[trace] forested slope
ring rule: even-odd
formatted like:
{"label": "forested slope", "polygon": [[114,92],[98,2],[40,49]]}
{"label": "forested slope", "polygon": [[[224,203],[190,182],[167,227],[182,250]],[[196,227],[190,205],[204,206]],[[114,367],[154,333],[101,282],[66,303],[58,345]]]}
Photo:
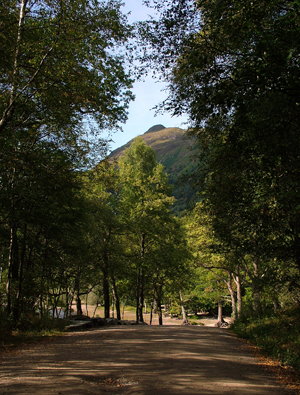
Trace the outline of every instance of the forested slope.
{"label": "forested slope", "polygon": [[[169,176],[169,180],[174,189],[173,191],[176,201],[172,210],[175,214],[182,215],[184,211],[195,198],[195,192],[193,189],[192,172],[196,168],[194,157],[195,152],[192,147],[193,140],[187,137],[184,129],[173,127],[166,128],[162,125],[156,125],[152,127],[141,136],[148,146],[154,149],[158,161],[164,166],[165,170]],[[115,159],[119,158],[132,143],[134,139],[131,139],[128,143],[112,152],[109,157]]]}

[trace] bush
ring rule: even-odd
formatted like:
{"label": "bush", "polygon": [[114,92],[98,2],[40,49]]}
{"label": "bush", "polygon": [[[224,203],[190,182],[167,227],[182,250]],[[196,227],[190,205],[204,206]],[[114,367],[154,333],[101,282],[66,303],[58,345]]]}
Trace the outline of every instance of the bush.
{"label": "bush", "polygon": [[275,314],[260,316],[244,316],[235,321],[231,328],[233,332],[242,338],[247,339],[262,350],[265,355],[277,358],[284,364],[286,364],[292,367],[296,370],[300,371],[300,344],[299,327],[300,311],[297,309],[291,309]]}

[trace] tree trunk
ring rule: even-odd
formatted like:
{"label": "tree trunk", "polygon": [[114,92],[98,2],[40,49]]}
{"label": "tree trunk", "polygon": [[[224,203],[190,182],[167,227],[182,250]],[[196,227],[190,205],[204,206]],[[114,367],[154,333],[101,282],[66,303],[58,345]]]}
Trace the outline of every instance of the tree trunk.
{"label": "tree trunk", "polygon": [[78,291],[76,301],[77,315],[81,315],[83,314],[82,309],[82,307],[80,295]]}
{"label": "tree trunk", "polygon": [[259,314],[261,311],[260,291],[260,289],[258,285],[259,277],[258,262],[257,264],[258,259],[257,258],[253,260],[254,276],[252,282],[253,303],[253,308],[255,312]]}
{"label": "tree trunk", "polygon": [[185,311],[183,299],[182,294],[180,289],[179,293],[181,305],[181,309],[183,321],[183,324],[186,325],[188,324],[188,322]]}
{"label": "tree trunk", "polygon": [[140,287],[139,292],[138,310],[138,322],[144,323],[143,317],[143,313],[144,299],[144,292],[143,275],[141,275]]}
{"label": "tree trunk", "polygon": [[143,263],[145,255],[145,244],[146,234],[143,232],[141,236],[141,252],[140,250],[141,258],[141,263],[138,271],[137,292],[136,301],[137,305],[136,316],[137,323],[141,322],[142,323],[144,322],[143,317],[144,295],[144,282]]}
{"label": "tree trunk", "polygon": [[231,297],[232,310],[233,320],[236,320],[237,316],[236,298],[235,292],[234,291],[232,287],[232,275],[228,270],[228,280],[226,283],[228,289]]}
{"label": "tree trunk", "polygon": [[255,312],[259,314],[261,311],[260,291],[256,285],[257,284],[253,284],[252,288],[253,296],[253,308]]}
{"label": "tree trunk", "polygon": [[22,296],[23,278],[23,274],[25,262],[26,246],[27,226],[25,222],[24,229],[22,247],[21,253],[20,256],[20,260],[18,274],[19,278],[18,279],[18,289],[16,297],[16,300],[14,308],[14,319],[16,323],[19,320],[20,314],[22,310],[22,300],[23,300]]}
{"label": "tree trunk", "polygon": [[109,318],[110,316],[110,299],[109,284],[108,279],[104,274],[103,281],[103,288],[104,306],[104,318]]}
{"label": "tree trunk", "polygon": [[69,310],[69,296],[68,281],[66,277],[65,288],[65,293],[66,305],[65,312],[65,316],[67,319],[69,315],[69,311],[71,312],[71,309]]}
{"label": "tree trunk", "polygon": [[112,274],[111,278],[112,280],[112,287],[113,295],[115,302],[116,311],[117,319],[120,320],[121,320],[120,302],[116,286],[115,278]]}
{"label": "tree trunk", "polygon": [[241,317],[242,309],[242,292],[241,281],[239,273],[239,269],[237,270],[237,274],[234,278],[236,284],[237,290],[237,313],[239,319]]}
{"label": "tree trunk", "polygon": [[[260,290],[259,281],[260,283],[259,272],[259,262],[258,255],[256,255],[252,262],[253,268],[253,274],[252,283],[251,288],[252,286],[253,302],[253,308],[255,313],[260,314],[261,312]],[[258,250],[257,246],[255,250]]]}
{"label": "tree trunk", "polygon": [[152,325],[153,313],[153,303],[151,304],[150,317],[150,325]]}
{"label": "tree trunk", "polygon": [[17,226],[12,226],[10,232],[10,243],[9,247],[8,268],[8,277],[6,285],[7,299],[7,313],[10,314],[14,312],[15,308],[17,291],[18,287],[18,279],[19,275],[18,271],[19,267],[18,259],[19,251],[17,237]]}
{"label": "tree trunk", "polygon": [[22,33],[25,17],[25,11],[28,0],[22,0],[20,6],[19,19],[17,37],[15,48],[15,53],[13,69],[9,104],[5,109],[2,115],[0,122],[0,133],[4,129],[8,121],[12,118],[15,105],[15,101],[17,88],[16,85],[16,81],[18,74],[19,63],[20,49],[22,38]]}
{"label": "tree trunk", "polygon": [[139,320],[139,300],[140,284],[140,273],[141,269],[139,267],[138,270],[137,275],[136,292],[136,321],[138,324]]}
{"label": "tree trunk", "polygon": [[94,319],[96,312],[99,305],[99,300],[97,299],[94,311],[93,316]]}
{"label": "tree trunk", "polygon": [[76,300],[76,313],[77,315],[81,315],[83,314],[82,309],[80,294],[80,285],[78,275],[77,273],[77,276],[75,280],[75,284]]}
{"label": "tree trunk", "polygon": [[103,274],[103,287],[104,307],[104,317],[109,319],[110,315],[110,295],[109,282],[108,263],[108,253],[105,247],[103,254],[103,266],[102,270]]}
{"label": "tree trunk", "polygon": [[158,313],[159,325],[163,325],[163,319],[162,314],[161,301],[159,298],[157,301],[158,311]]}
{"label": "tree trunk", "polygon": [[152,325],[153,314],[153,310],[156,302],[155,299],[155,288],[153,288],[153,292],[151,305],[150,316],[150,325]]}
{"label": "tree trunk", "polygon": [[112,301],[111,306],[112,304],[112,308],[111,315],[113,319],[114,317],[114,307],[115,301],[113,293],[112,296]]}
{"label": "tree trunk", "polygon": [[222,323],[224,322],[223,320],[222,307],[222,303],[220,299],[218,302],[218,321],[216,325],[219,327],[221,327]]}
{"label": "tree trunk", "polygon": [[163,325],[162,309],[161,305],[162,291],[162,286],[160,285],[158,286],[157,297],[157,303],[158,311],[159,325]]}
{"label": "tree trunk", "polygon": [[86,316],[89,316],[88,311],[88,293],[86,296],[86,300],[85,303],[86,301],[85,305],[86,311]]}

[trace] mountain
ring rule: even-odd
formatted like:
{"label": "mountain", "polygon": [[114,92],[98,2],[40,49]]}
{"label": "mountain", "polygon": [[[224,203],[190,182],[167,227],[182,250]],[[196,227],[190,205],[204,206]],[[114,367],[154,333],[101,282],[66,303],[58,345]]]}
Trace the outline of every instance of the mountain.
{"label": "mountain", "polygon": [[[193,150],[190,148],[193,142],[185,137],[185,130],[175,127],[167,128],[162,125],[155,125],[148,130],[141,136],[147,144],[155,150],[157,156],[157,160],[164,165],[165,169],[169,176],[170,182],[174,188],[173,194],[176,199],[176,203],[174,206],[172,211],[177,215],[182,215],[186,209],[190,200],[192,200],[195,194],[188,182],[191,172],[196,168],[193,158]],[[124,153],[125,149],[130,146],[134,139],[131,139],[128,143],[110,153],[109,158],[116,159]]]}

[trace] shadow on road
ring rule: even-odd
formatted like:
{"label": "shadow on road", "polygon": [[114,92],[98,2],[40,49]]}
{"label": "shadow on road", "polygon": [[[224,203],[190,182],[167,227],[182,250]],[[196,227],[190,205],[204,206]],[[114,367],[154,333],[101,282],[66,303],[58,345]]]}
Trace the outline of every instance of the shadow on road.
{"label": "shadow on road", "polygon": [[136,326],[107,328],[86,332],[71,333],[57,339],[51,343],[35,345],[24,350],[1,355],[0,390],[1,395],[24,394],[41,395],[60,394],[64,395],[101,394],[159,395],[163,394],[212,395],[234,394],[247,395],[283,395],[289,393],[277,384],[274,378],[260,366],[243,344],[227,330],[217,328],[168,326],[164,327]]}

